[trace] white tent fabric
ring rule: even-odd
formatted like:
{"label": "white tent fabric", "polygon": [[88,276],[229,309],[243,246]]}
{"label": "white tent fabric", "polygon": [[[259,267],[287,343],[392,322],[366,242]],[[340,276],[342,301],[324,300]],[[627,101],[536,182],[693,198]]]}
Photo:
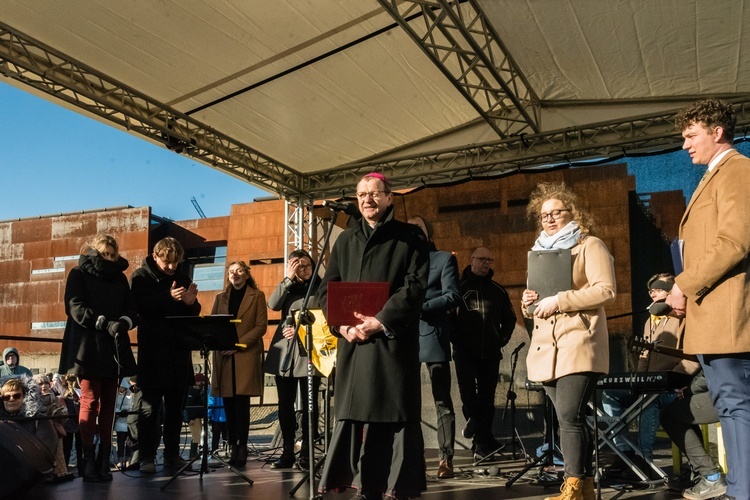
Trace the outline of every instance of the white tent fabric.
{"label": "white tent fabric", "polygon": [[[126,2],[103,0],[4,0],[0,12],[1,22],[146,95],[191,117],[302,174],[332,170],[367,159],[455,148],[497,140],[498,136],[439,69],[376,0],[134,0]],[[485,15],[541,102],[541,132],[676,109],[702,95],[741,97],[750,92],[750,60],[741,57],[750,47],[747,29],[750,11],[742,1],[705,2],[696,0],[471,0]],[[420,18],[412,21],[418,31]]]}

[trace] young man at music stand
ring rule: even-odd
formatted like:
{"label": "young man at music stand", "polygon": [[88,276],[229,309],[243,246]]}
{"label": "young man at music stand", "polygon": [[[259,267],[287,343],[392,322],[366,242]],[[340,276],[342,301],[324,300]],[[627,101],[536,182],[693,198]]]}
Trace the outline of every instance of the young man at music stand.
{"label": "young man at music stand", "polygon": [[[681,349],[685,323],[680,319],[668,316],[668,308],[664,308],[664,302],[674,283],[674,275],[667,273],[653,275],[647,282],[648,293],[653,303],[649,308],[649,318],[645,321],[643,333],[643,343],[654,344],[661,347]],[[659,415],[662,408],[673,401],[677,397],[675,392],[665,392],[640,412],[639,420],[639,436],[637,442],[644,456],[651,459],[657,430],[660,425]],[[692,375],[700,369],[699,363],[650,350],[643,350],[639,356],[637,368],[637,373],[672,371]],[[625,409],[633,403],[638,395],[628,390],[620,389],[610,389],[603,392],[601,400],[604,411],[611,416],[620,416]],[[613,439],[621,451],[628,451],[627,445],[617,438]]]}
{"label": "young man at music stand", "polygon": [[139,441],[140,471],[147,474],[156,473],[155,460],[159,442],[159,409],[164,403],[164,416],[163,433],[165,467],[176,471],[187,463],[180,455],[179,445],[185,401],[188,387],[194,384],[191,351],[178,331],[165,319],[169,316],[192,316],[200,314],[201,306],[197,298],[197,288],[180,264],[184,256],[183,246],[175,239],[168,236],[155,244],[153,252],[133,274],[131,278],[132,293],[137,305],[139,319],[138,334],[138,384],[142,393],[140,413],[137,421]]}

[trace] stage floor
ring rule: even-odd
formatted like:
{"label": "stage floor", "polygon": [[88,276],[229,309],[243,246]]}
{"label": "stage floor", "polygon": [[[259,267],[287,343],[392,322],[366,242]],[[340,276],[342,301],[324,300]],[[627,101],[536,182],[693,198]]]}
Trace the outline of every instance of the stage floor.
{"label": "stage floor", "polygon": [[[290,492],[306,474],[296,470],[279,471],[271,469],[267,460],[272,459],[272,452],[255,451],[242,472],[255,483],[251,486],[228,469],[220,469],[201,475],[194,471],[180,476],[162,491],[161,487],[172,477],[164,473],[161,466],[157,466],[157,474],[148,476],[136,472],[115,472],[113,483],[85,483],[79,478],[67,483],[38,485],[25,497],[34,500],[90,500],[109,499],[113,500],[208,499],[253,498],[265,500],[290,498]],[[474,466],[469,452],[461,450],[454,460],[456,478],[438,480],[436,476],[438,462],[435,450],[426,450],[428,487],[421,497],[427,500],[465,500],[491,497],[512,499],[539,500],[558,494],[559,485],[544,486],[538,484],[539,468],[533,468],[510,487],[506,487],[507,480],[523,469],[525,461],[501,454],[498,462]],[[665,486],[643,487],[620,490],[610,487],[602,489],[602,499],[650,499],[659,500],[681,498],[678,493],[668,491]],[[327,500],[347,500],[354,495],[354,489],[340,493],[329,493],[322,497]],[[310,491],[306,481],[291,498],[310,499]],[[665,456],[656,461],[660,466],[671,467],[671,458]]]}

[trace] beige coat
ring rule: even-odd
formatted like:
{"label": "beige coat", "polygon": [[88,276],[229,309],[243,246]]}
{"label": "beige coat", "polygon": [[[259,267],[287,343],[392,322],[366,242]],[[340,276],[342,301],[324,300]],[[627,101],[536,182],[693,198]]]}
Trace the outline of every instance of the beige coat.
{"label": "beige coat", "polygon": [[[643,339],[646,343],[658,343],[658,346],[679,349],[683,349],[684,337],[684,320],[672,317],[664,316],[659,318],[657,325],[651,317],[645,321]],[[700,369],[700,364],[695,361],[680,359],[670,355],[659,353],[654,350],[641,352],[638,361],[637,372],[674,371],[679,373],[694,374]]]}
{"label": "beige coat", "polygon": [[703,180],[694,193],[681,220],[679,236],[684,242],[684,270],[675,280],[687,298],[686,326],[684,352],[696,354],[750,353],[750,259],[747,254],[750,250],[750,159],[734,151],[730,151]]}
{"label": "beige coat", "polygon": [[[609,338],[604,307],[614,301],[616,290],[613,260],[604,243],[596,237],[588,236],[571,249],[573,290],[557,292],[559,312],[546,319],[535,318],[527,361],[528,378],[532,381],[544,382],[557,379],[568,374],[586,372],[607,373],[609,369]],[[528,311],[524,310],[524,315],[528,317]]]}
{"label": "beige coat", "polygon": [[[265,295],[262,291],[248,287],[239,308],[237,318],[242,320],[236,324],[238,339],[238,343],[248,345],[245,349],[238,351],[232,356],[223,356],[220,351],[212,351],[211,356],[211,392],[213,396],[229,397],[236,395],[261,396],[263,392],[263,372],[262,368],[264,348],[262,338],[267,328],[267,311]],[[212,314],[227,314],[230,288],[231,284],[221,293],[217,294],[212,309]],[[232,362],[234,357],[234,375],[236,388],[233,393]]]}

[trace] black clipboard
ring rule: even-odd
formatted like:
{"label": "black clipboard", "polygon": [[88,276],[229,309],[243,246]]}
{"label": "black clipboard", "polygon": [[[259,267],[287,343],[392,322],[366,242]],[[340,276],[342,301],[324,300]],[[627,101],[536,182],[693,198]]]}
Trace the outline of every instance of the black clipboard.
{"label": "black clipboard", "polygon": [[535,250],[529,251],[528,256],[527,288],[538,293],[539,299],[528,307],[529,313],[533,313],[539,300],[556,294],[560,291],[572,289],[572,258],[570,249],[556,249],[552,250]]}

